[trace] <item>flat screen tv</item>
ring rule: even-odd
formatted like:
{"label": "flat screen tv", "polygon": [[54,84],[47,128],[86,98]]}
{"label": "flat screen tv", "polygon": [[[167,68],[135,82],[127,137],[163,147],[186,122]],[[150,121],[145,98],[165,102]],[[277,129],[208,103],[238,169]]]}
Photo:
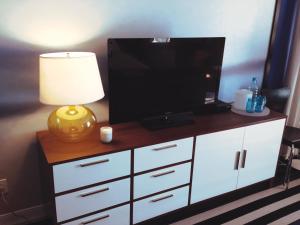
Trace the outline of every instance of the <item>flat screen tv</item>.
{"label": "flat screen tv", "polygon": [[116,38],[108,39],[108,64],[109,98],[109,119],[111,124],[129,121],[134,121],[176,113],[189,112],[196,112],[211,104],[215,104],[217,100],[219,87],[225,41],[225,37],[211,37],[207,38]]}

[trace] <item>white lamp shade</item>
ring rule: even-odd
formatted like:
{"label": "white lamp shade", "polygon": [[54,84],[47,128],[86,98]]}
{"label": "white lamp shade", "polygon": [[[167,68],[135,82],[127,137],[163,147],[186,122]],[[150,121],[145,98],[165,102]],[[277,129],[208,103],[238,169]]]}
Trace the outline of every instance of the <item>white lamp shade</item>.
{"label": "white lamp shade", "polygon": [[56,53],[40,54],[40,101],[43,103],[53,105],[77,105],[90,103],[98,100],[104,98],[104,93],[99,71],[95,54],[90,52],[60,52]]}

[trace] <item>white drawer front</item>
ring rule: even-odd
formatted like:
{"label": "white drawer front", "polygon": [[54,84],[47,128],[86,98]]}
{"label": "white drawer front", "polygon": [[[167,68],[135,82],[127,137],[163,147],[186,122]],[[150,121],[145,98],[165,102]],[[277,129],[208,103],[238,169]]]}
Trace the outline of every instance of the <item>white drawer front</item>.
{"label": "white drawer front", "polygon": [[55,193],[57,193],[84,186],[103,181],[116,178],[118,177],[125,176],[130,174],[130,151],[129,150],[121,152],[85,159],[53,166],[53,172]]}
{"label": "white drawer front", "polygon": [[155,217],[160,215],[177,209],[183,207],[187,206],[188,202],[189,185],[185,187],[181,188],[161,194],[151,197],[135,202],[134,201],[133,210],[133,222],[136,223]]}
{"label": "white drawer front", "polygon": [[73,218],[88,213],[99,210],[118,204],[126,202],[130,200],[130,178],[121,180],[109,183],[86,189],[59,196],[55,198],[57,218],[58,222]]}
{"label": "white drawer front", "polygon": [[193,137],[182,139],[179,140],[162,143],[135,149],[134,151],[135,163],[134,172],[139,172],[170,164],[175,163],[186,160],[190,160],[192,157],[193,141]]}
{"label": "white drawer front", "polygon": [[116,225],[129,225],[130,223],[130,208],[129,204],[124,206],[119,207],[109,210],[90,216],[67,223],[63,224],[66,225]]}
{"label": "white drawer front", "polygon": [[187,163],[175,166],[140,175],[134,177],[134,199],[141,197],[161,191],[174,187],[181,185],[186,184],[190,182],[190,177],[191,163]]}

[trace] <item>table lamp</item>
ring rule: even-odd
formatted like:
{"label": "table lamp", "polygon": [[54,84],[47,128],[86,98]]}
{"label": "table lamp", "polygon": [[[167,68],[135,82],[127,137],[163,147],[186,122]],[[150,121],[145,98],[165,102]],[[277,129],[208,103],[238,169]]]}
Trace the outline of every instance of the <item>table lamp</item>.
{"label": "table lamp", "polygon": [[77,142],[85,138],[95,127],[97,121],[93,112],[83,104],[94,102],[105,97],[95,54],[90,52],[59,52],[57,53],[49,53],[40,55],[39,61],[40,71],[40,101],[45,104],[54,105],[63,105],[51,113],[48,119],[48,127],[49,131],[63,141],[70,142]]}

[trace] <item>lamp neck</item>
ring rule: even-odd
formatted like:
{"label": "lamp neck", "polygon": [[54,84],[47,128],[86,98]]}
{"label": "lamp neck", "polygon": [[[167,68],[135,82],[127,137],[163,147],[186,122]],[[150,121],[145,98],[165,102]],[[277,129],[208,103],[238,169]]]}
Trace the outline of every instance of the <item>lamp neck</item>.
{"label": "lamp neck", "polygon": [[78,108],[76,107],[79,107],[75,105],[72,105],[68,106],[68,111],[67,109],[66,114],[71,116],[74,115],[78,114]]}

